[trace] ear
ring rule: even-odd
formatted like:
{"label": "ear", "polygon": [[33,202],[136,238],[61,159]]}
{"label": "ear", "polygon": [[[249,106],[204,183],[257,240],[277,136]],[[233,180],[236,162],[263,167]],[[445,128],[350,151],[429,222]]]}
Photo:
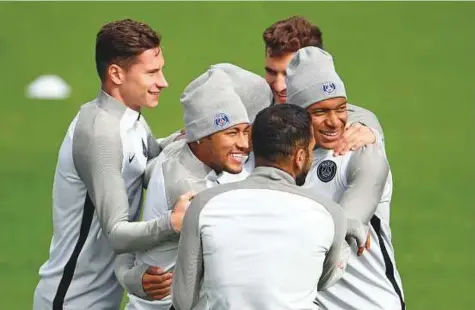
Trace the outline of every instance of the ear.
{"label": "ear", "polygon": [[124,81],[125,77],[125,73],[121,67],[115,64],[113,64],[108,67],[108,75],[110,79],[113,83],[117,85],[121,85]]}
{"label": "ear", "polygon": [[306,161],[306,157],[307,155],[304,149],[298,149],[295,154],[294,163],[299,172],[300,171],[304,168]]}
{"label": "ear", "polygon": [[252,144],[252,126],[253,125],[249,126],[249,131],[248,135],[249,141],[249,149],[251,150],[253,149]]}

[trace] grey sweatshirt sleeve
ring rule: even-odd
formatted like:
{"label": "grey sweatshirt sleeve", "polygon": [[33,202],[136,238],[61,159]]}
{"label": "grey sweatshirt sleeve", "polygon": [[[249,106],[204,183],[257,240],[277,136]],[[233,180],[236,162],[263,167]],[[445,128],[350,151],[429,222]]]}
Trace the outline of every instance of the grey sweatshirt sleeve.
{"label": "grey sweatshirt sleeve", "polygon": [[199,298],[200,291],[203,274],[203,257],[201,239],[199,224],[199,215],[205,204],[200,201],[200,195],[198,195],[192,201],[184,218],[179,244],[177,259],[172,285],[172,296],[173,304],[176,310],[190,310]]}
{"label": "grey sweatshirt sleeve", "polygon": [[182,131],[181,129],[174,132],[168,136],[163,138],[160,138],[156,140],[162,150],[168,145],[173,142],[177,140],[176,139],[182,135]]}
{"label": "grey sweatshirt sleeve", "polygon": [[[154,145],[157,149],[158,155],[161,155],[162,153],[166,153],[166,152],[165,148],[171,144],[182,134],[180,129],[177,131],[164,138],[160,138],[151,142],[150,143]],[[158,160],[159,156],[155,156],[148,161],[146,169],[144,173],[144,179],[143,177],[144,184],[144,188],[148,188],[152,172],[154,168],[154,166]],[[167,154],[163,155],[166,156]]]}
{"label": "grey sweatshirt sleeve", "polygon": [[352,105],[348,105],[348,122],[350,124],[359,122],[374,130],[378,132],[382,140],[384,140],[384,135],[382,127],[375,114],[368,110],[358,106]]}
{"label": "grey sweatshirt sleeve", "polygon": [[118,253],[146,250],[153,247],[170,234],[174,233],[167,214],[149,222],[129,222],[129,203],[124,180],[121,173],[123,158],[123,153],[118,121],[98,115],[91,127],[87,121],[83,125],[79,119],[73,138],[73,161],[78,174],[86,186],[88,197],[94,206],[103,233],[113,250]]}
{"label": "grey sweatshirt sleeve", "polygon": [[147,296],[143,289],[142,283],[142,279],[148,267],[148,266],[143,264],[135,265],[135,253],[124,253],[117,255],[114,263],[115,273],[117,279],[123,288],[125,288],[128,293],[135,295],[142,298],[147,298]]}
{"label": "grey sweatshirt sleeve", "polygon": [[324,262],[321,276],[318,285],[318,291],[324,290],[331,286],[341,278],[345,272],[348,259],[350,255],[350,248],[345,241],[345,237],[347,228],[347,221],[341,208],[339,205],[331,201],[324,202],[326,208],[330,213],[334,221],[334,235],[333,242],[328,252]]}
{"label": "grey sweatshirt sleeve", "polygon": [[381,146],[377,144],[365,146],[353,153],[349,161],[347,171],[347,180],[348,188],[343,194],[339,203],[343,207],[345,214],[348,218],[357,220],[366,225],[367,225],[374,214],[382,196],[389,173],[389,166]]}

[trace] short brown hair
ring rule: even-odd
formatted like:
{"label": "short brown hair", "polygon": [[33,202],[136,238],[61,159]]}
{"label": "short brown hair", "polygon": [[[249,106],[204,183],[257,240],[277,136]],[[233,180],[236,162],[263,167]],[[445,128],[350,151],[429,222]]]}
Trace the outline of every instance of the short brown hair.
{"label": "short brown hair", "polygon": [[161,36],[146,24],[129,19],[125,19],[105,24],[98,32],[96,38],[96,52],[95,56],[97,73],[103,82],[109,65],[114,63],[126,68],[132,64],[137,56],[149,49],[160,47]]}
{"label": "short brown hair", "polygon": [[263,39],[265,43],[266,49],[270,56],[279,56],[285,53],[292,53],[297,51],[301,48],[309,46],[314,46],[323,49],[322,31],[315,25],[314,25],[305,18],[300,16],[292,16],[292,17],[276,22],[264,31],[263,35]]}

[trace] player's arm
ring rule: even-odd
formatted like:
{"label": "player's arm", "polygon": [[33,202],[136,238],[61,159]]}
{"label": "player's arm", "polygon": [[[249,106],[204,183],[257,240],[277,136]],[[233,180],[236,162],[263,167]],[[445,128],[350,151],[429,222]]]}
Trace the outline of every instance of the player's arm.
{"label": "player's arm", "polygon": [[353,124],[360,123],[374,130],[378,134],[382,137],[384,136],[383,130],[381,125],[378,119],[374,113],[368,110],[361,107],[357,107],[352,105],[348,107],[348,123]]}
{"label": "player's arm", "polygon": [[198,300],[203,274],[203,258],[200,229],[199,224],[199,216],[203,206],[198,195],[192,202],[184,218],[179,244],[176,264],[172,284],[172,299],[175,310],[190,310]]}
{"label": "player's arm", "polygon": [[343,194],[339,202],[343,208],[348,219],[347,240],[351,245],[352,240],[355,240],[359,249],[357,255],[361,255],[364,250],[368,246],[367,233],[367,226],[371,218],[375,212],[381,199],[389,173],[389,166],[380,143],[366,146],[359,150],[353,153],[349,161],[347,171],[347,189]]}
{"label": "player's arm", "polygon": [[150,128],[145,120],[141,118],[142,123],[146,129],[148,134],[147,140],[148,150],[148,159],[149,161],[157,157],[163,150],[166,146],[184,135],[184,131],[181,129],[174,132],[167,137],[155,139]]}
{"label": "player's arm", "polygon": [[123,288],[129,293],[143,298],[148,297],[144,290],[142,284],[141,280],[146,271],[148,266],[143,264],[135,265],[135,253],[124,253],[117,255],[114,264],[116,278]]}
{"label": "player's arm", "polygon": [[175,141],[176,141],[180,138],[185,137],[184,133],[185,132],[181,129],[174,132],[166,137],[157,139],[156,141],[160,146],[161,150],[163,150],[166,146]]}
{"label": "player's arm", "polygon": [[167,137],[155,139],[151,133],[149,133],[148,139],[148,143],[151,147],[149,152],[149,160],[152,159],[156,158],[167,146],[173,142],[176,141],[181,138],[185,136],[183,130],[179,130],[175,132],[174,132],[168,136]]}
{"label": "player's arm", "polygon": [[[135,254],[131,253],[125,253],[118,255],[115,261],[115,274],[120,284],[126,289],[128,293],[147,299],[147,292],[144,286],[143,279],[149,266],[144,264],[135,264]],[[151,174],[150,187],[147,192],[147,195],[144,204],[144,214],[147,218],[158,217],[162,214],[165,214],[170,212],[164,188],[165,184],[163,182],[161,163],[159,162],[153,166],[153,170]],[[150,162],[146,165],[149,166]]]}
{"label": "player's arm", "polygon": [[[144,173],[143,182],[144,188],[148,188],[148,186],[151,176],[153,170],[155,165],[159,160],[159,156],[168,145],[177,140],[183,135],[183,130],[179,130],[175,132],[164,138],[160,138],[155,140],[150,134],[149,137],[149,144],[154,145],[154,149],[155,149],[158,155],[152,158],[148,161],[146,169]],[[154,141],[150,141],[151,138]]]}
{"label": "player's arm", "polygon": [[[165,272],[158,267],[153,267],[143,264],[139,261],[134,264],[134,257],[129,254],[122,254],[115,260],[115,270],[116,276],[123,287],[131,294],[136,295],[144,299],[162,299],[170,294],[171,280],[172,273]],[[144,218],[150,218],[159,217],[165,213],[170,213],[171,206],[168,202],[176,199],[168,199],[165,181],[163,176],[162,163],[159,161],[154,167],[151,175],[150,184],[144,204]],[[181,228],[181,223],[174,222],[174,218],[183,218],[191,198],[189,191],[193,188],[188,180],[178,180],[179,186],[178,193],[186,193],[179,196],[172,216],[171,214],[173,228],[178,232]]]}
{"label": "player's arm", "polygon": [[350,255],[350,249],[348,245],[345,241],[345,237],[347,230],[347,221],[339,205],[333,202],[325,202],[326,209],[329,211],[333,219],[334,225],[334,230],[333,241],[324,261],[322,272],[318,285],[318,290],[321,291],[331,286],[341,278],[345,272],[348,259]]}
{"label": "player's arm", "polygon": [[370,111],[360,107],[349,105],[348,110],[348,120],[347,127],[339,144],[335,147],[334,152],[335,155],[343,155],[352,150],[357,150],[366,145],[377,143],[384,144],[382,128],[375,114]]}
{"label": "player's arm", "polygon": [[354,219],[366,225],[367,225],[374,214],[382,196],[389,173],[389,165],[383,151],[381,145],[374,144],[364,147],[353,153],[349,161],[347,171],[347,189],[343,194],[339,203],[343,208],[346,216],[350,219]]}
{"label": "player's arm", "polygon": [[118,253],[145,250],[158,244],[162,239],[175,233],[172,227],[169,212],[154,220],[146,222],[129,222],[129,206],[127,193],[122,173],[123,151],[118,124],[103,118],[95,120],[94,127],[87,131],[76,131],[73,140],[73,158],[75,167],[87,190],[87,201],[93,204],[103,233],[107,239],[112,249]]}
{"label": "player's arm", "polygon": [[150,300],[161,300],[170,294],[172,279],[172,273],[163,271],[161,268],[150,266],[136,262],[134,253],[124,253],[117,255],[114,263],[115,275],[122,287],[124,287],[129,294],[135,295],[143,299]]}
{"label": "player's arm", "polygon": [[[117,278],[123,287],[130,293],[145,299],[162,299],[169,295],[170,291],[172,274],[168,272],[165,272],[158,267],[152,267],[139,262],[135,264],[135,254],[124,253],[119,255],[116,259],[115,264],[115,273]],[[153,172],[149,188],[144,206],[144,213],[149,217],[157,217],[161,214],[170,212],[165,194],[161,166],[157,165]],[[181,228],[181,222],[175,222],[175,218],[182,220],[184,216],[190,200],[192,196],[192,192],[187,192],[179,197],[174,209],[172,217],[173,227],[178,232]],[[185,181],[181,182],[184,191],[191,188]]]}

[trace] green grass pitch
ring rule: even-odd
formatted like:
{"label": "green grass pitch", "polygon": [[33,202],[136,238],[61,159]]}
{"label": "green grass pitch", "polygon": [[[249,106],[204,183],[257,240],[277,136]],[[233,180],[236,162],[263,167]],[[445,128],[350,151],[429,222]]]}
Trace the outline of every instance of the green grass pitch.
{"label": "green grass pitch", "polygon": [[[442,309],[475,310],[473,287],[475,254],[472,247],[475,218],[473,200],[474,170],[471,160],[475,158],[473,133],[475,78],[474,2],[294,2],[121,2],[83,3],[37,2],[9,3],[3,1],[0,5],[0,67],[2,71],[0,114],[0,254],[0,309],[31,309],[33,292],[38,280],[38,268],[47,258],[52,229],[51,220],[51,188],[58,149],[68,125],[81,104],[95,97],[99,86],[94,64],[94,45],[96,32],[104,22],[128,17],[145,21],[161,32],[166,63],[165,73],[171,87],[163,92],[158,108],[145,113],[156,137],[166,135],[182,125],[179,95],[186,85],[212,63],[231,62],[263,75],[264,50],[261,38],[262,31],[276,20],[299,14],[304,15],[323,29],[325,45],[335,58],[337,69],[345,82],[351,102],[369,108],[377,114],[385,131],[386,145],[394,179],[394,191],[392,205],[392,230],[398,268],[402,276],[408,310]],[[48,73],[58,74],[72,86],[71,98],[60,101],[44,101],[25,99],[25,86],[39,75]]]}

